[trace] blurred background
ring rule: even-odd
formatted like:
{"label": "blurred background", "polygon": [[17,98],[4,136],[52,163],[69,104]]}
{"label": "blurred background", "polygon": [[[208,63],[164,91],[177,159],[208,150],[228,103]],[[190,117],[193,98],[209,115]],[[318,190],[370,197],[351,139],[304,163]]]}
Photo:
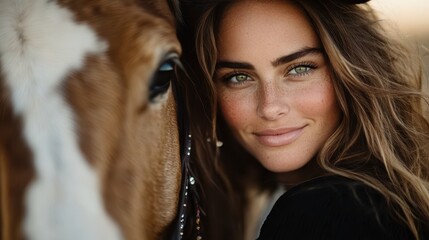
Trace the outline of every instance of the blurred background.
{"label": "blurred background", "polygon": [[402,34],[407,42],[418,46],[420,54],[424,62],[424,69],[426,73],[426,80],[423,85],[425,93],[429,94],[429,16],[429,0],[371,0],[370,3],[376,10],[380,18],[388,24],[392,26]]}

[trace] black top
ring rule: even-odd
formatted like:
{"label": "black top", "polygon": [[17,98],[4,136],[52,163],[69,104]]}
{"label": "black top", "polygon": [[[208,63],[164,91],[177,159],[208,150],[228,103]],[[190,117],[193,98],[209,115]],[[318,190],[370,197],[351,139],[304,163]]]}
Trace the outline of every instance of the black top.
{"label": "black top", "polygon": [[[261,228],[259,240],[272,240],[276,239],[299,240],[369,240],[375,239],[404,240],[415,239],[407,227],[402,224],[393,217],[383,196],[366,185],[357,181],[337,176],[326,176],[310,180],[294,187],[289,190],[278,199]],[[429,239],[427,235],[422,239]]]}

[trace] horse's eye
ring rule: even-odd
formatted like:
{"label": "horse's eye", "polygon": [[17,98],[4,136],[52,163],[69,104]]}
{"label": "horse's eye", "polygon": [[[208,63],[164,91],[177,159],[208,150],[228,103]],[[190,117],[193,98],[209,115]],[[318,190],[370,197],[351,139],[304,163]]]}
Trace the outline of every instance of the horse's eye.
{"label": "horse's eye", "polygon": [[178,60],[177,56],[174,56],[167,59],[160,64],[158,69],[154,76],[153,77],[150,87],[150,92],[149,97],[151,102],[156,102],[157,98],[166,92],[169,88],[171,82],[175,75],[175,68],[177,64]]}

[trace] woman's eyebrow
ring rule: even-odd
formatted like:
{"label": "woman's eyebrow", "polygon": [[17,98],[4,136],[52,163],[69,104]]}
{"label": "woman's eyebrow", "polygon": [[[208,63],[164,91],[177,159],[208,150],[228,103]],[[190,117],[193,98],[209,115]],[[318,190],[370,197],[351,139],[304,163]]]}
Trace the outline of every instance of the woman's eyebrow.
{"label": "woman's eyebrow", "polygon": [[294,60],[310,54],[319,53],[319,54],[324,52],[323,51],[322,48],[306,47],[296,52],[280,57],[275,60],[271,62],[272,66],[276,67],[283,64],[290,62]]}
{"label": "woman's eyebrow", "polygon": [[225,61],[221,61],[223,60],[216,62],[216,69],[223,68],[227,68],[244,69],[253,70],[255,69],[253,65],[249,63],[243,62]]}

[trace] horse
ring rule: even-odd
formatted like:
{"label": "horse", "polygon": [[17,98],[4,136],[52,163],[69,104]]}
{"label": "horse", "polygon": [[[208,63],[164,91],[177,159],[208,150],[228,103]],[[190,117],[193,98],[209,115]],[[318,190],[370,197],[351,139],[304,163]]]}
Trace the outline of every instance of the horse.
{"label": "horse", "polygon": [[176,3],[157,0],[0,0],[0,162],[1,238],[5,240],[14,239],[50,240],[54,239],[75,240],[160,239],[179,234],[178,221],[183,222],[183,216],[178,217],[182,202],[184,183],[182,171],[181,152],[190,153],[190,145],[183,152],[180,148],[177,97],[172,83],[181,53],[181,46],[176,36]]}

